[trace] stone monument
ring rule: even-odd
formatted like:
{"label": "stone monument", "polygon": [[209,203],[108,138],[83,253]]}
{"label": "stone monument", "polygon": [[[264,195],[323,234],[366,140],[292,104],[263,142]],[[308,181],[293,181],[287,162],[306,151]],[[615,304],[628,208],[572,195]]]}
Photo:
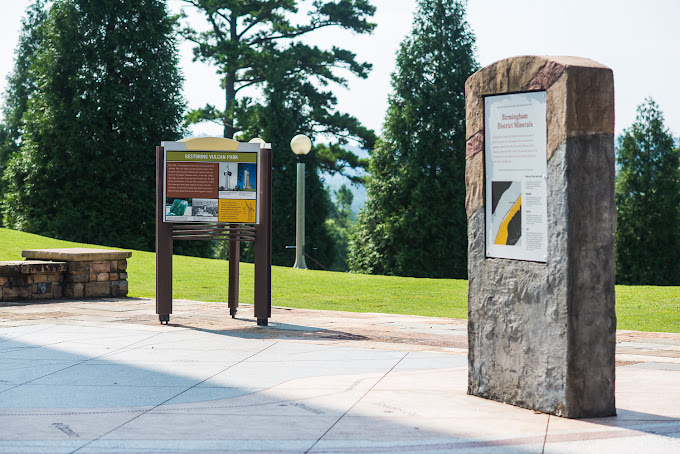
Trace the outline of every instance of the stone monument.
{"label": "stone monument", "polygon": [[615,416],[615,229],[614,91],[612,70],[594,61],[575,57],[520,56],[499,61],[476,72],[466,81],[466,208],[468,221],[469,329],[469,394],[569,418]]}

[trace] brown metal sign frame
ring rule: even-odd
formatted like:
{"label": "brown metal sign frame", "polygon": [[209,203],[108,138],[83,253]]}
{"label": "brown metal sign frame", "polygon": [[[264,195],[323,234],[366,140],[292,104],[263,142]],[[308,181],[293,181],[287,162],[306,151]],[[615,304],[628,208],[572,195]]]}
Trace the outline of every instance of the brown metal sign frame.
{"label": "brown metal sign frame", "polygon": [[272,204],[272,151],[270,147],[260,149],[260,162],[258,167],[259,215],[259,223],[254,225],[212,222],[187,224],[163,222],[165,206],[164,181],[164,167],[166,150],[162,147],[156,147],[156,312],[161,323],[168,324],[172,310],[172,265],[174,240],[214,240],[229,241],[228,304],[231,317],[235,318],[238,306],[239,290],[239,266],[240,242],[254,242],[254,315],[259,326],[267,326],[271,313],[271,238],[272,226],[271,222]]}

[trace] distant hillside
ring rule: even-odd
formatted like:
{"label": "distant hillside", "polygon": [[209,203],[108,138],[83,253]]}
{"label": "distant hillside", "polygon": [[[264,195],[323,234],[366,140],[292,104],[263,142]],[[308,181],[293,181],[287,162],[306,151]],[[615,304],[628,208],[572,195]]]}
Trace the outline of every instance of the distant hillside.
{"label": "distant hillside", "polygon": [[[354,213],[358,213],[365,203],[366,199],[366,188],[362,185],[356,185],[351,183],[350,180],[341,175],[333,175],[323,174],[322,176],[327,186],[331,191],[335,191],[344,184],[348,186],[352,192],[354,196],[353,202],[351,208]],[[369,156],[367,151],[356,146],[348,145],[345,148],[351,151],[360,157],[365,158]],[[363,175],[366,172],[355,172],[351,170],[347,173]]]}

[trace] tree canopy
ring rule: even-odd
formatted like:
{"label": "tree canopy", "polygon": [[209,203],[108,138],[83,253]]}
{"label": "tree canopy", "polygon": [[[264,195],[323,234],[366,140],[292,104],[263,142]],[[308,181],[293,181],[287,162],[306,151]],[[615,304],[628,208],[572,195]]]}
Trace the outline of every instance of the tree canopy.
{"label": "tree canopy", "polygon": [[43,29],[42,25],[47,15],[47,11],[44,4],[44,0],[35,0],[28,8],[22,22],[22,27],[15,52],[14,68],[7,78],[7,86],[3,99],[2,111],[3,117],[0,126],[0,174],[4,168],[8,160],[19,148],[23,132],[22,119],[27,109],[28,101],[33,95],[37,88],[37,81],[30,76],[30,68],[37,56],[37,52],[43,41]]}
{"label": "tree canopy", "polygon": [[617,281],[625,284],[680,285],[680,239],[677,227],[680,217],[680,151],[674,148],[673,137],[665,126],[663,115],[658,106],[652,99],[647,99],[637,109],[636,123],[624,130],[624,135],[618,139],[617,164],[618,168],[616,186],[617,225],[616,240],[617,270]]}
{"label": "tree canopy", "polygon": [[3,177],[8,187],[3,203],[3,218],[6,226],[62,239],[150,250],[154,246],[155,190],[155,147],[162,140],[179,139],[182,135],[184,103],[181,96],[182,78],[178,69],[176,43],[173,37],[173,20],[168,16],[164,2],[159,0],[58,0],[53,3],[40,31],[42,38],[29,65],[27,77],[37,85],[21,119],[24,130],[20,148],[9,161]]}
{"label": "tree canopy", "polygon": [[[307,79],[315,78],[318,86],[311,85],[306,88],[321,94],[325,93],[318,88],[332,83],[343,84],[347,81],[337,70],[344,69],[359,77],[366,77],[371,64],[357,62],[354,54],[338,47],[327,50],[302,43],[298,38],[320,29],[330,27],[340,27],[359,33],[369,33],[376,26],[368,21],[376,9],[366,0],[314,1],[305,21],[300,22],[297,14],[300,1],[294,0],[247,0],[236,2],[229,0],[183,0],[193,6],[205,17],[208,27],[200,32],[189,26],[183,29],[183,36],[196,44],[194,51],[195,59],[215,65],[222,78],[222,87],[225,92],[225,109],[221,110],[212,105],[192,111],[189,116],[190,122],[213,121],[223,125],[225,137],[231,138],[242,129],[235,115],[237,97],[243,89],[257,85],[263,86],[277,76],[271,74],[281,65]],[[325,119],[331,128],[343,116],[326,113],[330,118]]]}
{"label": "tree canopy", "polygon": [[474,36],[466,22],[464,3],[456,0],[419,0],[411,34],[402,42],[397,58],[397,68],[392,77],[392,92],[382,137],[371,154],[366,205],[359,215],[357,229],[350,246],[349,260],[351,269],[358,272],[425,277],[466,278],[467,252],[467,231],[464,205],[465,193],[464,171],[465,165],[465,115],[464,86],[466,79],[479,67],[474,58]]}
{"label": "tree canopy", "polygon": [[[324,49],[305,43],[301,38],[323,28],[336,27],[359,33],[370,33],[375,26],[368,21],[376,9],[366,0],[313,1],[306,17],[299,13],[298,7],[310,5],[296,0],[247,1],[211,0],[183,0],[198,10],[207,21],[205,31],[186,27],[181,34],[195,44],[194,59],[215,65],[221,77],[225,96],[223,109],[210,104],[189,113],[188,122],[212,121],[224,126],[224,136],[247,140],[257,135],[273,145],[273,245],[272,260],[274,264],[292,265],[294,257],[285,247],[295,244],[295,177],[296,159],[289,146],[290,139],[298,133],[306,134],[315,142],[322,139],[328,143],[316,143],[311,154],[305,156],[307,200],[306,230],[308,253],[325,266],[330,266],[335,256],[335,243],[325,223],[332,208],[328,193],[324,190],[320,172],[342,172],[349,167],[361,167],[367,163],[343,147],[351,139],[365,148],[372,148],[375,141],[374,133],[362,126],[356,118],[336,110],[337,100],[332,88],[345,85],[348,76],[365,78],[372,65],[358,61],[353,53],[336,46],[331,49]],[[259,88],[258,96],[249,97],[242,95],[249,86]]]}

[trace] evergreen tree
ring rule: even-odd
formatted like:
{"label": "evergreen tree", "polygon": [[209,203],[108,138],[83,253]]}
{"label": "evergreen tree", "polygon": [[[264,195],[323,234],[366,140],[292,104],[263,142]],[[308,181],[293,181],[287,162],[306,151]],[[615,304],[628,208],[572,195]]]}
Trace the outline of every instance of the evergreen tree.
{"label": "evergreen tree", "polygon": [[336,255],[333,263],[330,268],[335,271],[348,271],[347,258],[349,242],[355,226],[356,218],[351,209],[354,196],[350,188],[343,184],[338,190],[334,191],[335,199],[335,204],[332,208],[330,216],[326,223],[336,244]]}
{"label": "evergreen tree", "polygon": [[220,110],[210,104],[189,114],[190,122],[213,121],[224,126],[224,137],[231,138],[242,129],[234,115],[237,105],[237,97],[244,88],[265,84],[273,79],[271,73],[278,63],[290,68],[290,63],[296,62],[298,75],[317,77],[324,85],[330,82],[345,83],[345,79],[337,74],[332,68],[343,68],[360,77],[365,77],[372,65],[357,62],[353,53],[336,47],[327,51],[300,43],[295,39],[325,27],[341,27],[360,33],[369,33],[376,26],[366,20],[376,12],[367,0],[314,1],[307,21],[299,24],[292,23],[290,15],[298,11],[298,0],[245,0],[237,2],[230,0],[183,0],[203,13],[209,25],[207,31],[199,32],[187,26],[183,31],[183,36],[198,45],[194,48],[195,59],[217,65],[219,74],[223,75],[222,86],[225,91],[225,110]]}
{"label": "evergreen tree", "polygon": [[466,80],[478,67],[474,57],[474,37],[465,19],[465,3],[457,0],[419,0],[412,32],[402,43],[397,58],[397,68],[392,77],[393,92],[389,100],[389,106],[382,137],[372,154],[367,185],[367,203],[359,215],[357,229],[350,246],[349,260],[351,270],[359,272],[424,277],[465,278],[466,274],[467,239],[464,172],[465,166],[465,116],[464,85]]}
{"label": "evergreen tree", "polygon": [[617,279],[621,284],[680,285],[680,241],[677,228],[680,217],[680,151],[674,148],[673,137],[665,126],[663,116],[653,99],[648,99],[637,108],[636,122],[619,138],[617,150],[618,171],[616,185],[617,229],[616,235]]}
{"label": "evergreen tree", "polygon": [[[297,160],[290,147],[290,138],[299,133],[315,138],[314,115],[308,112],[325,107],[325,96],[316,96],[317,92],[304,89],[310,83],[294,70],[296,63],[283,58],[273,66],[268,82],[263,91],[264,103],[245,103],[239,113],[246,127],[241,133],[246,137],[262,137],[273,145],[272,199],[272,260],[273,264],[293,266],[294,260],[293,250],[285,247],[295,245]],[[320,175],[319,149],[324,147],[315,146],[309,154],[304,157],[305,166],[306,206],[306,251],[314,260],[306,260],[309,268],[320,268],[317,262],[328,269],[335,255],[335,244],[325,222],[333,207]],[[251,257],[247,246],[243,251],[246,259]]]}
{"label": "evergreen tree", "polygon": [[155,148],[162,140],[180,139],[184,105],[181,95],[182,78],[178,70],[176,45],[173,35],[173,20],[168,16],[164,2],[159,0],[56,0],[43,24],[42,39],[29,70],[29,79],[37,82],[37,89],[29,100],[22,120],[25,128],[20,150],[9,162],[4,174],[8,189],[2,202],[5,226],[68,240],[151,250],[154,246],[155,200]]}
{"label": "evergreen tree", "polygon": [[[184,0],[199,10],[206,18],[210,28],[201,34],[187,27],[183,33],[186,38],[196,43],[195,59],[217,65],[225,92],[225,110],[220,110],[211,104],[188,114],[188,122],[213,121],[224,126],[224,136],[247,140],[258,135],[273,145],[273,217],[272,260],[274,264],[293,265],[294,257],[286,247],[295,244],[296,159],[290,148],[290,139],[299,133],[308,135],[313,141],[322,134],[334,142],[316,146],[306,158],[306,252],[327,268],[335,257],[334,241],[324,221],[333,207],[318,172],[342,172],[345,168],[362,166],[366,163],[343,147],[349,140],[355,140],[365,148],[371,148],[376,140],[373,131],[367,130],[354,117],[335,111],[337,99],[328,87],[333,84],[345,85],[346,80],[338,70],[360,77],[366,77],[371,64],[357,62],[354,54],[337,47],[327,51],[302,43],[297,38],[325,27],[340,27],[359,33],[369,33],[375,26],[367,21],[376,9],[366,0],[315,1],[305,23],[297,16],[291,20],[300,2],[296,0],[276,0],[270,1]],[[261,89],[261,101],[238,97],[244,88],[255,86]],[[249,258],[251,249],[247,246],[242,249],[244,258]],[[314,260],[308,260],[308,266],[316,267]]]}
{"label": "evergreen tree", "polygon": [[22,27],[15,52],[14,68],[7,79],[7,86],[4,96],[2,109],[3,119],[0,125],[0,174],[11,156],[19,150],[22,133],[22,118],[27,109],[28,100],[32,97],[37,88],[35,80],[30,77],[29,70],[42,43],[42,25],[47,14],[43,0],[35,0],[28,8],[22,22]]}

